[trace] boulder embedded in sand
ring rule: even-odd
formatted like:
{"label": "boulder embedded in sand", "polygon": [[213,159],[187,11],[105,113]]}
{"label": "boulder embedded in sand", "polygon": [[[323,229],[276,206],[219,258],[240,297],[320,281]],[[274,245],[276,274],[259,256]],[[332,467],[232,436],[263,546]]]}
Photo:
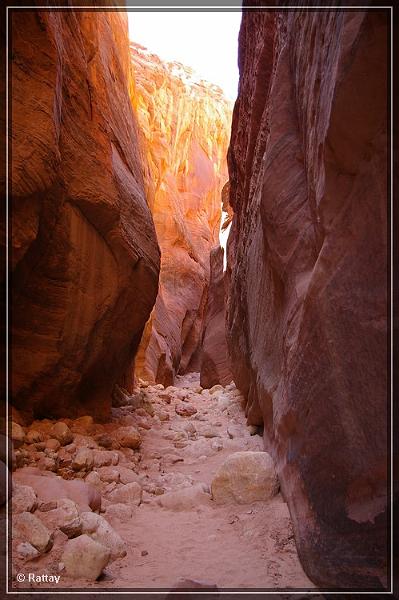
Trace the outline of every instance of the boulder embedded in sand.
{"label": "boulder embedded in sand", "polygon": [[261,452],[244,451],[231,454],[219,468],[213,479],[211,488],[213,500],[218,504],[228,504],[232,503],[245,504],[268,499],[274,496],[278,491],[279,485],[272,458],[267,452]]}
{"label": "boulder embedded in sand", "polygon": [[77,504],[68,498],[63,498],[58,500],[56,509],[48,511],[46,514],[46,522],[49,526],[50,523],[64,533],[69,538],[73,538],[79,536],[82,532],[82,524]]}
{"label": "boulder embedded in sand", "polygon": [[97,542],[87,535],[82,535],[67,542],[62,558],[67,575],[73,578],[82,578],[94,581],[100,576],[103,570],[108,563],[110,559],[111,554],[108,548]]}
{"label": "boulder embedded in sand", "polygon": [[167,493],[159,496],[157,503],[164,508],[175,511],[182,511],[195,509],[201,504],[206,503],[210,498],[209,494],[206,491],[206,486],[201,483],[195,485]]}
{"label": "boulder embedded in sand", "polygon": [[45,553],[51,549],[53,544],[53,535],[45,526],[40,519],[30,512],[24,512],[15,516],[13,520],[12,535],[13,539],[18,539],[29,543],[41,553]]}
{"label": "boulder embedded in sand", "polygon": [[121,486],[115,489],[110,493],[108,497],[112,502],[130,504],[138,506],[141,502],[142,496],[142,489],[140,485],[136,482],[132,482]]}
{"label": "boulder embedded in sand", "polygon": [[99,515],[91,512],[85,512],[80,515],[82,526],[82,532],[90,537],[97,542],[108,548],[111,554],[111,560],[126,556],[126,550],[125,543],[116,531],[111,526],[106,519]]}

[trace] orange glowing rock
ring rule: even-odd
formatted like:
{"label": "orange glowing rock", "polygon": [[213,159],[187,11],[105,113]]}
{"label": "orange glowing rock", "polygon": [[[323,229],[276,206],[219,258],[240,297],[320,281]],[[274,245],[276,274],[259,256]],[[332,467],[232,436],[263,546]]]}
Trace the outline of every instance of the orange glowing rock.
{"label": "orange glowing rock", "polygon": [[142,150],[147,164],[145,175],[148,200],[153,216],[162,255],[159,294],[151,318],[146,327],[136,360],[136,374],[149,380],[171,385],[176,373],[200,368],[200,342],[210,274],[209,257],[211,248],[218,244],[221,209],[221,191],[228,178],[226,160],[230,130],[232,105],[224,98],[221,88],[194,78],[192,70],[178,63],[166,63],[139,45],[131,44],[131,55],[136,84],[130,93],[141,131]]}

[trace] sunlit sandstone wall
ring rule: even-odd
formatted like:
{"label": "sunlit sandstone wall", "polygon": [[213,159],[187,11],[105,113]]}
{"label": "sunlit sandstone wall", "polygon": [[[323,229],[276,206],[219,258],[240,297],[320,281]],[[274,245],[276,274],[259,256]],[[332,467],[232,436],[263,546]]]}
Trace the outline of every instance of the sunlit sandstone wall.
{"label": "sunlit sandstone wall", "polygon": [[386,582],[387,492],[387,28],[386,11],[304,11],[244,12],[239,41],[240,92],[234,109],[229,161],[233,221],[228,247],[228,341],[235,381],[246,396],[249,423],[264,424],[264,444],[276,460],[283,491],[291,512],[300,557],[307,574],[318,584],[330,588],[342,587],[377,588]]}
{"label": "sunlit sandstone wall", "polygon": [[52,417],[92,413],[103,417],[108,413],[113,386],[131,364],[156,297],[159,267],[159,251],[152,217],[146,201],[136,123],[129,96],[131,69],[126,15],[120,12],[83,12],[67,11],[17,11],[12,14],[12,172],[11,176],[12,208],[12,402],[29,416]]}
{"label": "sunlit sandstone wall", "polygon": [[228,178],[226,159],[231,119],[231,107],[218,87],[203,81],[198,81],[191,70],[178,63],[166,63],[139,45],[132,44],[131,56],[135,78],[135,86],[131,94],[143,137],[142,145],[148,167],[146,178],[150,205],[162,254],[159,293],[151,318],[146,327],[136,362],[136,374],[149,380],[171,385],[176,374],[200,368],[200,344],[210,273],[210,251],[218,242],[221,211],[221,191]]}

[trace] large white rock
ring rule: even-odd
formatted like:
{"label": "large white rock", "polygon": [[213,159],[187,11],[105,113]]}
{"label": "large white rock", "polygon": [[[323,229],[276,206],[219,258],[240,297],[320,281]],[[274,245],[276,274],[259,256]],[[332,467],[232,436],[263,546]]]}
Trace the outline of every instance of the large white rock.
{"label": "large white rock", "polygon": [[111,526],[106,519],[99,515],[91,512],[85,512],[80,515],[82,526],[82,533],[91,537],[94,541],[98,542],[109,549],[111,560],[126,556],[126,548],[124,542],[116,531]]}
{"label": "large white rock", "polygon": [[66,574],[70,577],[75,578],[81,578],[94,581],[100,576],[103,570],[108,563],[111,555],[110,550],[87,535],[80,536],[68,541],[61,559],[65,567]]}
{"label": "large white rock", "polygon": [[212,496],[215,502],[219,504],[228,504],[232,503],[245,504],[272,498],[278,492],[279,484],[272,458],[268,453],[264,452],[243,451],[231,454],[219,468],[214,477],[211,486]]}

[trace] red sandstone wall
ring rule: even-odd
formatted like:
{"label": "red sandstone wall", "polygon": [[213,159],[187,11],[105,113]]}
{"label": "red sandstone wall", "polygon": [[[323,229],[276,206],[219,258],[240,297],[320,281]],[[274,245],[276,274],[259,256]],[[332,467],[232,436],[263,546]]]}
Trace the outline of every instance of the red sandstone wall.
{"label": "red sandstone wall", "polygon": [[153,221],[146,200],[136,124],[129,97],[131,71],[126,16],[119,12],[70,12],[15,11],[12,15],[12,247],[12,394],[15,405],[32,416],[70,416],[81,413],[106,414],[110,406],[110,396],[114,384],[132,361],[157,294],[159,254]]}
{"label": "red sandstone wall", "polygon": [[132,44],[132,61],[136,84],[131,94],[142,134],[142,145],[148,167],[146,178],[151,208],[162,253],[159,294],[150,320],[147,324],[136,362],[136,374],[146,379],[172,385],[176,373],[200,369],[201,339],[209,279],[209,257],[211,248],[217,245],[221,212],[221,189],[228,179],[226,157],[231,123],[231,107],[218,87],[196,78],[191,70],[178,63],[166,63],[140,45]]}
{"label": "red sandstone wall", "polygon": [[232,136],[229,154],[230,202],[235,212],[228,246],[228,340],[235,381],[247,397],[248,422],[265,425],[264,442],[276,461],[284,493],[292,515],[300,558],[309,576],[320,586],[375,588],[386,582],[387,388],[387,213],[387,99],[387,16],[383,11],[345,12],[337,11],[253,12],[244,13],[239,42],[240,86],[233,116]]}

